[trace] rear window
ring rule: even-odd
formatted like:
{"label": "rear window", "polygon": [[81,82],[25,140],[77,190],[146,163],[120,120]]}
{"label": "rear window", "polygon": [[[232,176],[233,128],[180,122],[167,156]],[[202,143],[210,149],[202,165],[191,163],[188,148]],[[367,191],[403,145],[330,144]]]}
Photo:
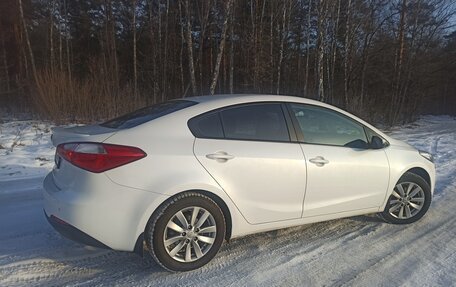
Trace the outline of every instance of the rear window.
{"label": "rear window", "polygon": [[195,136],[199,138],[209,138],[220,139],[224,138],[223,128],[222,127],[219,114],[217,113],[204,114],[196,117],[189,120],[188,124],[190,129]]}
{"label": "rear window", "polygon": [[166,115],[174,112],[188,107],[197,104],[197,102],[190,101],[186,100],[175,100],[146,107],[116,118],[101,124],[101,126],[110,128],[119,129],[126,129],[134,127],[152,120]]}

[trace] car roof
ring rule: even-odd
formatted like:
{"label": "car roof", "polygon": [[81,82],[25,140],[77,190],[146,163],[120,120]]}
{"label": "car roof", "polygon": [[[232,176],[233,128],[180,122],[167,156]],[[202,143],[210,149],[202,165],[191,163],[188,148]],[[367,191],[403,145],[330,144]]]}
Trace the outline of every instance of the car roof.
{"label": "car roof", "polygon": [[375,127],[363,120],[350,113],[339,108],[320,101],[310,99],[302,97],[281,95],[263,94],[221,94],[210,96],[212,95],[190,97],[184,99],[200,103],[189,108],[196,110],[200,113],[214,109],[233,105],[260,102],[286,102],[308,104],[328,108],[343,114],[363,124],[382,136],[388,139],[391,139],[381,131]]}
{"label": "car roof", "polygon": [[279,101],[284,102],[297,102],[313,104],[321,104],[321,102],[314,100],[306,98],[295,96],[280,95],[264,94],[220,94],[216,95],[210,95],[190,97],[184,99],[194,101],[200,103],[205,103],[224,102],[224,104],[233,104],[249,102]]}

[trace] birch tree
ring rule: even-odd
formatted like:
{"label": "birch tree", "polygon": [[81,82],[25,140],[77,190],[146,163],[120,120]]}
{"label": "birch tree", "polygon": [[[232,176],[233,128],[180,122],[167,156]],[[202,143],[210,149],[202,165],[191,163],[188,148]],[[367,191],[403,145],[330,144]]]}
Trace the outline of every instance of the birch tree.
{"label": "birch tree", "polygon": [[193,52],[192,28],[191,23],[191,17],[190,13],[189,0],[185,0],[186,20],[186,37],[189,68],[190,77],[190,81],[192,89],[193,95],[197,95],[197,91],[195,73],[194,65]]}
{"label": "birch tree", "polygon": [[233,0],[229,0],[226,2],[225,13],[225,17],[223,26],[223,30],[221,36],[216,62],[212,79],[210,90],[211,95],[214,95],[216,87],[220,69],[220,65],[222,58],[225,46],[226,40],[226,36],[228,28],[229,20],[231,16],[231,9],[233,2]]}

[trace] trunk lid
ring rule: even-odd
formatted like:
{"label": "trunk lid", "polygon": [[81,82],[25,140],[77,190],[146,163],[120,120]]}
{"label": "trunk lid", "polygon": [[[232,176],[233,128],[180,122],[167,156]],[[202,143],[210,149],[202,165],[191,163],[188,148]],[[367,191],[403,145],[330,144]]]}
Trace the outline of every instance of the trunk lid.
{"label": "trunk lid", "polygon": [[105,127],[98,125],[87,125],[85,126],[78,126],[67,128],[60,128],[62,127],[53,128],[51,137],[53,145],[56,146],[62,143],[71,142],[102,142],[117,132],[118,130],[116,129]]}

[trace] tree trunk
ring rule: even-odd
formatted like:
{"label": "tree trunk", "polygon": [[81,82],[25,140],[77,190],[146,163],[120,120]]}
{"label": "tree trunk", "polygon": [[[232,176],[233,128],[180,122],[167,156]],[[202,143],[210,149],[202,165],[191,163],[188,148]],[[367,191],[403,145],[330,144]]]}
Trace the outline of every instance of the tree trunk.
{"label": "tree trunk", "polygon": [[396,76],[394,80],[395,82],[394,89],[392,94],[392,98],[390,112],[390,124],[392,125],[397,121],[396,116],[399,112],[398,107],[400,96],[401,85],[403,64],[405,47],[405,34],[406,12],[406,8],[407,2],[406,0],[402,0],[400,18],[399,28],[398,43],[398,47],[395,66]]}
{"label": "tree trunk", "polygon": [[137,46],[136,37],[136,0],[132,0],[133,9],[132,12],[133,12],[132,19],[133,39],[133,70],[134,76],[133,74],[134,80],[134,97],[137,97],[138,93],[137,88],[137,49],[136,44]]}
{"label": "tree trunk", "polygon": [[10,90],[10,80],[8,64],[6,52],[4,37],[4,35],[2,35],[2,50],[4,70],[6,78],[6,92],[9,92]]}
{"label": "tree trunk", "polygon": [[169,0],[167,0],[166,10],[165,27],[165,33],[164,38],[165,36],[164,43],[164,59],[163,74],[162,91],[162,95],[161,99],[163,103],[167,94],[167,73],[168,73],[167,69],[168,63],[167,65],[168,57],[168,34],[169,10]]}
{"label": "tree trunk", "polygon": [[348,0],[347,9],[347,13],[345,37],[345,43],[344,64],[344,105],[347,110],[349,102],[348,104],[349,80],[349,65],[351,49],[351,44],[350,46],[351,38],[351,8],[352,0]]}
{"label": "tree trunk", "polygon": [[194,66],[193,49],[192,32],[192,28],[190,20],[191,20],[189,4],[189,0],[185,0],[186,18],[186,39],[188,51],[188,55],[189,69],[191,82],[192,92],[194,96],[197,95],[197,90],[196,83]]}
{"label": "tree trunk", "polygon": [[182,4],[180,0],[178,3],[179,10],[180,28],[181,40],[181,44],[179,58],[180,77],[181,83],[181,92],[182,96],[186,96],[184,95],[185,89],[184,77],[183,64],[183,52],[185,44],[184,30],[184,26],[182,22],[183,15],[182,12]]}
{"label": "tree trunk", "polygon": [[[66,55],[68,79],[69,79],[71,86],[72,75],[71,71],[70,52],[69,43],[69,39],[68,35],[65,35],[66,47]],[[66,0],[62,0],[64,1],[64,8],[65,20],[66,24],[68,22],[67,7]]]}
{"label": "tree trunk", "polygon": [[[231,20],[230,31],[230,61],[229,80],[229,86],[230,94],[233,94],[234,87],[234,11],[231,13],[231,17],[230,22]],[[234,8],[235,7],[231,8],[234,10]]]}
{"label": "tree trunk", "polygon": [[287,5],[288,3],[291,9],[291,0],[289,0],[288,2],[283,2],[282,26],[281,33],[281,38],[279,54],[279,59],[277,67],[277,87],[276,94],[280,94],[281,76],[281,68],[283,60],[284,54],[284,45],[288,31],[287,26],[288,28],[287,19]]}
{"label": "tree trunk", "polygon": [[234,0],[229,0],[226,2],[225,13],[225,17],[221,39],[217,56],[216,63],[213,74],[212,81],[210,88],[210,91],[211,95],[214,95],[215,90],[218,79],[221,61],[223,54],[226,41],[226,36],[228,28],[229,19],[231,16],[231,9],[233,1]]}
{"label": "tree trunk", "polygon": [[308,1],[308,6],[307,25],[307,31],[306,35],[307,39],[306,48],[306,65],[305,70],[304,89],[304,95],[308,97],[308,88],[309,72],[310,52],[310,40],[311,22],[312,2],[312,0]]}
{"label": "tree trunk", "polygon": [[62,21],[62,7],[60,0],[58,5],[59,9],[59,18],[58,23],[59,27],[58,31],[59,37],[59,67],[60,71],[63,71],[63,56],[62,47],[63,49],[62,40],[62,30],[61,28],[62,24],[61,19]]}
{"label": "tree trunk", "polygon": [[49,19],[49,29],[50,49],[50,68],[53,73],[54,69],[55,63],[54,50],[54,46],[53,37],[54,31],[53,33],[54,23],[53,16],[55,3],[54,0],[52,0],[51,2],[50,0]]}
{"label": "tree trunk", "polygon": [[318,8],[318,28],[317,51],[317,66],[318,88],[318,100],[323,102],[325,101],[324,82],[324,60],[325,38],[325,32],[324,23],[326,16],[326,0],[320,0]]}
{"label": "tree trunk", "polygon": [[336,65],[337,47],[336,43],[337,41],[337,34],[339,29],[340,13],[341,0],[338,0],[337,3],[338,3],[337,7],[336,18],[336,22],[334,26],[333,33],[333,38],[331,50],[332,50],[332,56],[331,73],[330,78],[331,84],[331,92],[330,96],[331,98],[330,102],[334,101],[335,80],[335,69]]}
{"label": "tree trunk", "polygon": [[18,0],[19,8],[20,15],[23,28],[26,42],[32,68],[32,71],[35,82],[38,86],[38,80],[35,62],[34,56],[30,41],[26,23],[23,10],[22,0]]}
{"label": "tree trunk", "polygon": [[151,61],[152,59],[152,74],[151,78],[152,84],[152,100],[154,104],[157,102],[158,87],[157,80],[157,60],[156,62],[157,54],[157,49],[156,45],[153,21],[153,11],[152,6],[154,2],[154,0],[150,0],[149,3],[149,32],[150,44],[152,52]]}
{"label": "tree trunk", "polygon": [[273,50],[274,44],[273,46],[274,38],[274,29],[273,31],[274,23],[274,5],[274,1],[270,1],[271,8],[270,15],[270,40],[269,38],[270,44],[270,69],[269,69],[271,72],[270,78],[271,76],[270,83],[270,91],[271,95],[273,93],[274,79],[274,55]]}
{"label": "tree trunk", "polygon": [[[205,44],[205,37],[207,29],[209,16],[211,9],[211,5],[212,5],[211,1],[203,1],[202,3],[203,5],[200,14],[200,18],[201,32],[199,36],[200,40],[198,52],[198,57],[196,61],[198,67],[199,67],[198,73],[199,79],[199,83],[202,90],[203,84],[203,52]],[[212,52],[210,55],[211,59],[212,57]],[[212,67],[212,63],[211,61],[211,65]],[[212,49],[212,44],[211,47]]]}
{"label": "tree trunk", "polygon": [[359,109],[363,111],[364,105],[364,101],[366,90],[366,76],[369,59],[369,53],[370,37],[372,37],[372,33],[376,33],[372,31],[374,22],[375,10],[372,3],[370,17],[370,19],[366,20],[368,22],[366,30],[363,45],[362,61],[361,68],[361,84],[359,104]]}
{"label": "tree trunk", "polygon": [[254,5],[257,3],[254,1],[250,1],[250,14],[252,29],[251,36],[251,40],[253,43],[253,49],[254,53],[253,58],[253,88],[256,92],[258,86],[257,79],[258,77],[257,72],[258,60],[256,50],[257,52],[257,38],[256,17],[256,6],[254,9]]}

